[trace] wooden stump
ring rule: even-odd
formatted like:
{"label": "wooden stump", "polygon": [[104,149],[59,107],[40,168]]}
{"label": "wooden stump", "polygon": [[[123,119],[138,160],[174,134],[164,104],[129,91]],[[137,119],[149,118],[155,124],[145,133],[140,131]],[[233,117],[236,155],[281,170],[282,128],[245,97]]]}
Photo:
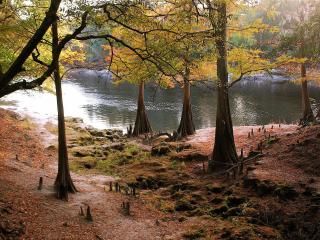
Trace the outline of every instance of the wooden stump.
{"label": "wooden stump", "polygon": [[84,212],[82,206],[80,206],[80,211],[79,215],[82,216],[84,216]]}
{"label": "wooden stump", "polygon": [[41,191],[42,190],[43,182],[43,177],[40,177],[39,179],[38,190]]}
{"label": "wooden stump", "polygon": [[90,208],[90,206],[87,206],[86,219],[88,222],[92,222],[93,220]]}
{"label": "wooden stump", "polygon": [[121,206],[123,210],[125,215],[129,216],[130,214],[130,202],[122,202],[122,205]]}
{"label": "wooden stump", "polygon": [[135,196],[136,196],[136,188],[133,184],[132,189],[132,195]]}

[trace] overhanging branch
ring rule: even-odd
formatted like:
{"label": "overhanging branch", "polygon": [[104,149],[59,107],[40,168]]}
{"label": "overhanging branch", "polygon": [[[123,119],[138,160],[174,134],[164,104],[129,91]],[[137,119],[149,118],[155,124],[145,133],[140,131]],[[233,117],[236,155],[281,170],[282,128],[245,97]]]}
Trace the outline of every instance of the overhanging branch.
{"label": "overhanging branch", "polygon": [[[55,69],[55,65],[56,61],[58,61],[61,53],[66,44],[73,39],[75,39],[77,35],[81,33],[82,31],[86,26],[88,14],[87,10],[86,12],[83,13],[80,26],[71,34],[67,35],[59,42],[57,50],[57,55],[56,53],[54,60],[53,58],[50,64],[46,64],[47,68],[47,70],[39,77],[29,82],[25,80],[24,80],[4,86],[4,87],[0,88],[0,98],[14,92],[18,90],[25,90],[32,89],[38,87],[40,87],[47,78],[52,74]],[[40,60],[37,62],[40,63]]]}

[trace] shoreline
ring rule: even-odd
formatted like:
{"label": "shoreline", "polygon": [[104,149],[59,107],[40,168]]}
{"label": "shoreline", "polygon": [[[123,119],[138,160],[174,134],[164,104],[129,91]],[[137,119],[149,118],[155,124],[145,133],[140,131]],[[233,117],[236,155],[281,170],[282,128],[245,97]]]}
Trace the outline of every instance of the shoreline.
{"label": "shoreline", "polygon": [[[138,148],[134,151],[148,152],[152,153],[153,149],[159,149],[156,151],[168,151],[163,155],[167,155],[172,159],[176,159],[183,162],[186,161],[206,161],[211,157],[213,150],[215,133],[215,128],[210,128],[198,129],[195,134],[174,142],[167,142],[165,137],[159,137],[150,141],[148,140],[151,135],[144,135],[133,138],[128,138],[121,129],[98,129],[84,123],[81,118],[72,118],[68,117],[65,119],[66,125],[66,136],[71,170],[75,172],[85,172],[82,170],[89,170],[95,167],[97,159],[103,161],[108,158],[108,151],[119,148],[128,160],[133,157],[131,152],[131,148]],[[261,126],[234,126],[234,133],[235,143],[239,157],[242,151],[245,156],[249,156],[251,152],[256,150],[258,144],[264,141],[269,141],[268,136],[277,139],[291,134],[297,130],[300,126],[293,124],[270,124]],[[36,132],[42,139],[42,143],[46,149],[50,150],[52,156],[58,147],[57,125],[51,121],[40,121],[27,115],[21,117],[18,113],[8,110],[4,110],[19,116],[20,120],[30,122],[30,125],[38,127],[31,127],[31,130]],[[94,174],[99,174],[104,171],[112,175],[117,176],[116,172],[110,171],[109,167],[114,167],[112,163],[110,166],[101,167],[98,171],[94,171]],[[117,158],[120,156],[111,154],[111,157]],[[252,137],[247,136],[253,133]],[[104,148],[109,149],[105,152]],[[263,132],[262,128],[266,129]],[[0,109],[1,114],[2,108]]]}
{"label": "shoreline", "polygon": [[[241,149],[243,149],[243,154],[248,155],[251,149],[255,149],[258,142],[266,138],[269,134],[274,135],[284,135],[289,134],[297,130],[299,126],[296,124],[289,124],[269,123],[271,124],[263,125],[233,126],[233,129],[237,151],[240,157]],[[152,147],[160,142],[165,140],[165,138],[161,137],[153,143],[147,143],[142,140],[144,135],[134,138],[127,138],[123,130],[119,128],[103,129],[95,128],[90,125],[84,123],[83,119],[75,117],[66,117],[65,120],[68,131],[66,132],[67,142],[71,139],[72,145],[68,144],[68,150],[71,150],[70,146],[74,147],[73,141],[77,138],[82,135],[81,131],[85,131],[90,135],[90,131],[99,136],[104,136],[106,131],[116,132],[116,134],[120,133],[123,137],[121,141],[134,143],[145,149],[151,150]],[[191,145],[191,149],[178,154],[178,158],[190,158],[194,155],[204,159],[210,158],[213,150],[215,131],[215,127],[208,127],[210,128],[197,129],[195,134],[175,142],[171,145],[177,145],[182,144]],[[48,121],[31,116],[26,113],[20,114],[15,111],[4,109],[7,111],[11,112],[20,116],[20,118],[25,119],[33,124],[37,124],[38,128],[34,129],[43,139],[43,142],[46,147],[52,147],[57,148],[57,141],[58,137],[57,132],[57,123],[50,118]],[[253,131],[256,137],[247,140],[247,134]],[[263,127],[266,129],[266,133],[259,132]],[[5,108],[0,108],[0,112]],[[247,145],[242,143],[247,142]]]}
{"label": "shoreline", "polygon": [[[30,112],[26,111],[21,112],[16,109],[12,109],[12,106],[6,107],[0,105],[0,111],[4,109],[5,110],[13,112],[19,115],[23,118],[25,118],[29,119],[34,122],[43,126],[47,124],[52,124],[57,126],[57,119],[52,117],[47,117],[49,118],[42,117],[44,118],[37,117],[37,115],[41,115],[40,113],[34,114],[30,114]],[[266,124],[246,125],[233,125],[233,126],[234,131],[238,131],[251,130],[253,127],[254,129],[263,127],[264,126],[268,127],[275,126],[275,127],[279,125],[279,123],[283,126],[290,127],[294,126],[298,126],[298,119],[295,123],[271,122]],[[93,128],[99,130],[122,130],[125,135],[125,131],[125,127],[100,128],[95,127],[89,124],[84,123],[84,121],[81,117],[66,116],[65,118],[66,122],[76,120],[81,122],[82,127],[87,128]],[[215,127],[205,127],[207,128],[202,128],[196,129],[196,132],[200,132],[209,131],[211,132],[215,130]],[[155,134],[159,131],[154,131]],[[168,132],[171,133],[173,132]]]}

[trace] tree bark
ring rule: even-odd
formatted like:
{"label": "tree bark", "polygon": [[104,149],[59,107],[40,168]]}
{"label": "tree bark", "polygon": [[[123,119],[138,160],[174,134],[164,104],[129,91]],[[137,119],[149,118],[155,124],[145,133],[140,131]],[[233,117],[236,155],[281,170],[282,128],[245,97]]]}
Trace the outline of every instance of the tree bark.
{"label": "tree bark", "polygon": [[302,63],[301,66],[302,87],[302,97],[303,113],[302,117],[300,121],[300,124],[304,124],[306,123],[313,122],[315,119],[311,106],[308,89],[308,82],[309,81],[305,80],[306,74],[306,63]]}
{"label": "tree bark", "polygon": [[190,72],[189,68],[186,68],[186,70],[184,78],[184,84],[183,88],[184,96],[183,105],[183,109],[179,126],[177,132],[179,136],[184,137],[191,135],[195,133],[195,128],[193,120],[191,102],[190,84],[189,79]]}
{"label": "tree bark", "polygon": [[0,80],[0,90],[6,87],[13,79],[22,69],[25,62],[42,39],[46,32],[53,22],[57,19],[57,15],[56,14],[58,10],[61,0],[51,0],[50,6],[46,15],[41,24],[32,37],[24,47],[19,55],[6,72],[1,75]]}
{"label": "tree bark", "polygon": [[138,135],[152,132],[152,129],[147,116],[145,107],[144,98],[144,85],[146,84],[142,80],[139,86],[138,105],[137,112],[133,134],[134,136],[138,136]]}
{"label": "tree bark", "polygon": [[216,169],[227,168],[238,161],[238,156],[236,150],[234,139],[233,128],[229,103],[228,88],[227,54],[226,44],[227,20],[227,16],[226,3],[223,1],[217,3],[217,15],[216,13],[217,20],[216,24],[217,28],[216,32],[217,36],[215,40],[218,53],[217,60],[217,66],[218,84],[217,88],[218,92],[218,97],[216,121],[216,127],[214,148],[212,157],[209,161],[209,171],[213,171]]}
{"label": "tree bark", "polygon": [[55,186],[57,198],[65,200],[68,200],[68,192],[74,193],[77,191],[72,181],[69,169],[68,156],[66,140],[65,127],[64,110],[62,92],[60,71],[59,70],[59,58],[55,58],[56,54],[59,54],[58,49],[58,30],[57,21],[54,21],[52,25],[52,51],[53,59],[56,59],[54,63],[55,65],[55,70],[53,74],[54,76],[54,80],[56,91],[56,95],[58,115],[58,171],[57,176],[55,182]]}

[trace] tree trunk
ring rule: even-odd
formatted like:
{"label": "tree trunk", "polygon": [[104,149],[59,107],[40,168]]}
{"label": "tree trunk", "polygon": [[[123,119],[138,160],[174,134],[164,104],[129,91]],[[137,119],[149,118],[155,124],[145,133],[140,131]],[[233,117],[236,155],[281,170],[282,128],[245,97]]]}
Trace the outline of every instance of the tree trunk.
{"label": "tree trunk", "polygon": [[152,129],[147,116],[144,101],[144,81],[141,81],[139,88],[138,105],[137,112],[133,134],[134,136],[138,136],[138,135],[152,132]]}
{"label": "tree trunk", "polygon": [[[66,141],[65,126],[64,111],[62,94],[61,79],[59,68],[59,63],[58,58],[55,62],[54,80],[56,91],[56,95],[58,115],[58,173],[55,182],[55,187],[58,199],[68,200],[68,192],[74,193],[77,191],[72,181],[70,174],[69,168],[67,146]],[[57,54],[58,38],[58,33],[57,20],[52,25],[52,52],[53,58]]]}
{"label": "tree trunk", "polygon": [[216,33],[218,37],[216,39],[216,45],[218,53],[217,62],[217,66],[218,84],[217,88],[218,92],[218,101],[217,106],[216,125],[215,140],[213,154],[212,159],[209,160],[209,170],[212,171],[216,169],[227,168],[238,161],[238,156],[237,154],[234,140],[233,127],[231,116],[229,103],[228,88],[227,54],[226,43],[227,20],[226,9],[226,4],[223,0],[222,2],[217,3],[218,10],[217,11],[217,28]]}
{"label": "tree trunk", "polygon": [[177,132],[181,137],[185,137],[189,135],[191,135],[195,133],[195,128],[193,120],[191,103],[190,92],[190,85],[189,78],[190,70],[186,67],[186,72],[184,78],[184,84],[183,93],[184,91],[183,109],[179,126]]}
{"label": "tree trunk", "polygon": [[300,121],[300,124],[304,124],[306,123],[313,122],[315,119],[311,106],[308,89],[308,81],[304,79],[306,76],[306,64],[302,62],[301,67],[302,86],[302,99],[303,109],[303,113],[302,117]]}

